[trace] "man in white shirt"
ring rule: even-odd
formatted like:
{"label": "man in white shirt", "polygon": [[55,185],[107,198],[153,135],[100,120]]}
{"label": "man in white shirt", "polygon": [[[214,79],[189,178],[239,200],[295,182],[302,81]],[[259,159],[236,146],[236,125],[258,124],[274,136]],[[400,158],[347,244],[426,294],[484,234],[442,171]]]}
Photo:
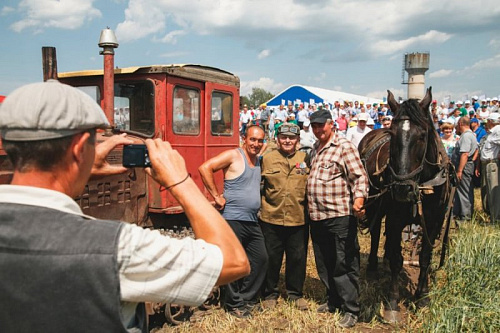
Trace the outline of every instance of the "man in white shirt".
{"label": "man in white shirt", "polygon": [[488,118],[487,128],[489,128],[489,132],[484,138],[480,145],[480,168],[476,168],[476,176],[481,176],[481,194],[483,209],[490,214],[491,223],[500,222],[500,207],[498,207],[500,200],[500,174],[499,170],[500,162],[500,113],[492,113]]}
{"label": "man in white shirt", "polygon": [[[182,205],[197,238],[173,239],[135,225],[111,221],[97,220],[83,214],[80,208],[72,198],[80,195],[91,175],[111,175],[125,172],[126,168],[110,166],[105,157],[116,145],[132,143],[123,136],[115,136],[96,146],[96,130],[110,127],[103,112],[93,99],[81,91],[53,80],[45,82],[26,85],[12,92],[4,101],[0,109],[0,128],[3,147],[13,164],[13,177],[10,185],[0,185],[0,275],[3,285],[0,300],[0,320],[3,332],[29,332],[42,330],[48,332],[104,332],[147,331],[143,301],[197,305],[204,301],[215,284],[226,284],[249,273],[250,267],[243,248],[227,223],[205,198],[187,172],[184,160],[169,144],[158,139],[146,141],[152,167],[144,170]],[[44,304],[28,318],[20,309],[27,308],[33,304]]]}
{"label": "man in white shirt", "polygon": [[372,130],[368,126],[367,128],[367,123],[369,116],[367,113],[361,113],[358,115],[358,119],[357,126],[352,127],[347,130],[346,139],[350,140],[357,148],[359,144],[359,143],[366,134]]}

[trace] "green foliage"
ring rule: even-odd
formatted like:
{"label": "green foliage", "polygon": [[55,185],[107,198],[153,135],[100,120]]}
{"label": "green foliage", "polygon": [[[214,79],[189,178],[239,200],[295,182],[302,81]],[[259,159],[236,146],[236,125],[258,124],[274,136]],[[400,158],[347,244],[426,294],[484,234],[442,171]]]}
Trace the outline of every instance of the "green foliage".
{"label": "green foliage", "polygon": [[427,332],[500,332],[500,228],[496,226],[481,226],[477,224],[469,224],[460,228],[460,232],[452,240],[449,257],[441,275],[436,282],[437,286],[431,291],[431,306],[420,313],[420,319],[422,323],[421,330]]}
{"label": "green foliage", "polygon": [[249,104],[253,105],[257,107],[261,104],[266,102],[275,96],[271,93],[265,90],[266,89],[258,88],[254,87],[253,89],[252,87],[252,93],[248,95]]}

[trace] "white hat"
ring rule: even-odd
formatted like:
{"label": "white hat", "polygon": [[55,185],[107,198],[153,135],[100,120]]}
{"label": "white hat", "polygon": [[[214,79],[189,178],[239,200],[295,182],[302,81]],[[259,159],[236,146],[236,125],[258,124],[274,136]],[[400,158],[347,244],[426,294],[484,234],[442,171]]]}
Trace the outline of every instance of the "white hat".
{"label": "white hat", "polygon": [[346,111],[344,110],[340,110],[340,115],[346,115]]}
{"label": "white hat", "polygon": [[358,121],[368,121],[369,117],[370,116],[366,113],[360,113],[358,116]]}
{"label": "white hat", "polygon": [[470,100],[466,100],[465,103],[466,104],[470,104],[471,103]]}
{"label": "white hat", "polygon": [[367,125],[375,125],[375,124],[374,120],[370,117],[367,122]]}
{"label": "white hat", "polygon": [[491,101],[491,99],[490,98],[486,98],[486,101]]}
{"label": "white hat", "polygon": [[493,97],[492,100],[493,101],[498,101],[498,98],[497,97]]}
{"label": "white hat", "polygon": [[478,96],[477,95],[473,95],[475,96],[472,96],[472,99],[477,101],[478,100]]}
{"label": "white hat", "polygon": [[500,113],[496,112],[492,112],[492,114],[491,112],[487,119],[488,120],[492,121],[497,122],[500,120]]}
{"label": "white hat", "polygon": [[462,105],[464,103],[461,101],[457,101],[456,103],[458,106],[458,104]]}
{"label": "white hat", "polygon": [[0,109],[0,127],[2,138],[13,141],[36,141],[60,138],[73,135],[91,129],[108,127],[109,123],[104,113],[95,100],[81,90],[59,82],[55,80],[30,84],[20,87],[6,97]]}
{"label": "white hat", "polygon": [[307,119],[303,122],[303,126],[310,126],[310,121],[311,120]]}

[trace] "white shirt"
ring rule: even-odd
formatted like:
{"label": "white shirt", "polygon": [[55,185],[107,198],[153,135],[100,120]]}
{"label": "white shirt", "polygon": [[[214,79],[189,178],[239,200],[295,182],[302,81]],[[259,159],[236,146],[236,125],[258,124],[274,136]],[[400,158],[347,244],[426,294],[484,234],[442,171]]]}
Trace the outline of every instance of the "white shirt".
{"label": "white shirt", "polygon": [[247,113],[241,113],[240,118],[241,123],[243,124],[247,124],[252,120],[252,116],[250,112],[248,110]]}
{"label": "white shirt", "polygon": [[[222,268],[223,259],[221,250],[216,246],[199,239],[185,238],[180,240],[167,237],[162,235],[156,230],[144,229],[133,224],[124,223],[118,240],[117,260],[119,267],[120,295],[121,300],[122,320],[124,327],[129,323],[134,314],[138,302],[148,301],[152,302],[173,303],[194,306],[198,305],[205,301],[215,284]],[[54,209],[71,214],[79,215],[91,219],[92,217],[84,215],[80,208],[73,199],[63,193],[51,190],[27,186],[0,185],[0,202],[36,206]]]}
{"label": "white shirt", "polygon": [[299,122],[303,122],[307,119],[308,115],[308,111],[304,109],[303,109],[299,111],[297,115],[298,116],[298,120]]}
{"label": "white shirt", "polygon": [[308,131],[302,130],[300,130],[300,146],[303,147],[310,147],[312,148],[317,139],[312,130],[310,128]]}
{"label": "white shirt", "polygon": [[483,147],[481,151],[480,159],[483,161],[497,159],[497,157],[500,152],[500,125],[496,125],[496,126],[492,128],[490,132],[487,136]]}
{"label": "white shirt", "polygon": [[348,129],[346,135],[346,139],[350,140],[357,148],[359,144],[359,143],[366,134],[372,130],[367,126],[366,126],[364,130],[360,130],[359,126],[355,126]]}

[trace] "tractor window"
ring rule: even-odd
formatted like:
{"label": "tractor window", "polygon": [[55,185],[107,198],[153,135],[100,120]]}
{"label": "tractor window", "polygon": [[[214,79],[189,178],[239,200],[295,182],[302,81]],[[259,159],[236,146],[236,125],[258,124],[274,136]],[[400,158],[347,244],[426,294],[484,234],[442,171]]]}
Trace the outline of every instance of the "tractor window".
{"label": "tractor window", "polygon": [[82,91],[89,95],[92,98],[100,105],[101,96],[100,95],[100,91],[98,86],[79,86],[75,88],[77,88]]}
{"label": "tractor window", "polygon": [[154,90],[154,84],[150,81],[142,81],[138,82],[123,82],[115,83],[114,88],[115,97],[114,100],[114,126],[120,129],[138,132],[149,136],[154,134],[155,129],[154,106],[155,97]]}
{"label": "tractor window", "polygon": [[217,92],[214,91],[212,94],[211,115],[211,133],[214,135],[224,135],[231,136],[233,132],[232,128],[233,114],[233,102],[232,95],[227,93]]}
{"label": "tractor window", "polygon": [[192,88],[178,86],[174,88],[173,99],[173,130],[175,134],[190,135],[198,135],[200,132],[200,92]]}

